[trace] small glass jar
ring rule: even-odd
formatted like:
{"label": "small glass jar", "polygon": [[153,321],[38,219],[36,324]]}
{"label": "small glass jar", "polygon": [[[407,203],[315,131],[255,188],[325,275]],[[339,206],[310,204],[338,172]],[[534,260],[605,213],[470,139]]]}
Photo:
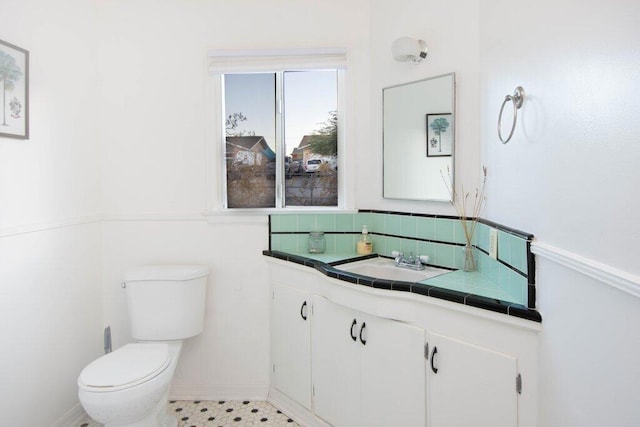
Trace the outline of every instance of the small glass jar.
{"label": "small glass jar", "polygon": [[323,232],[310,232],[308,239],[308,253],[320,254],[325,252],[326,248],[326,240]]}

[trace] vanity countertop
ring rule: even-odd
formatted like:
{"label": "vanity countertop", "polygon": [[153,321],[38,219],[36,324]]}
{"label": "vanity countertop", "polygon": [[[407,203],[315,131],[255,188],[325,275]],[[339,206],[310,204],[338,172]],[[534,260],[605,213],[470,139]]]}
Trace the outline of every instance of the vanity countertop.
{"label": "vanity countertop", "polygon": [[339,265],[367,258],[376,258],[380,255],[374,254],[364,256],[353,253],[347,253],[303,254],[264,250],[263,255],[291,262],[313,268],[329,277],[359,285],[401,292],[409,292],[445,300],[533,321],[538,322],[542,321],[540,313],[521,304],[499,299],[504,293],[499,287],[478,272],[465,272],[461,270],[455,270],[418,282],[401,282],[374,278],[340,270]]}

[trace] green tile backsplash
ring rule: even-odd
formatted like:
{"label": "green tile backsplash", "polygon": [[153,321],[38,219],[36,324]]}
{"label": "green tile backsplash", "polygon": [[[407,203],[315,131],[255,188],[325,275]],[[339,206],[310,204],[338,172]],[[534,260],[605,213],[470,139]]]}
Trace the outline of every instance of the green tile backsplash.
{"label": "green tile backsplash", "polygon": [[350,232],[354,230],[354,214],[335,214],[335,230],[339,232]]}
{"label": "green tile backsplash", "polygon": [[490,251],[489,250],[489,231],[490,227],[485,224],[479,223],[476,228],[476,232],[474,236],[474,244],[486,252]]}
{"label": "green tile backsplash", "polygon": [[[324,231],[327,243],[327,253],[355,254],[355,247],[363,226],[367,225],[374,244],[374,252],[389,257],[393,251],[400,250],[406,254],[429,255],[431,265],[460,270],[463,264],[463,248],[466,240],[461,222],[456,217],[373,211],[362,211],[357,213],[317,214],[270,214],[271,250],[303,254],[307,251],[308,231]],[[519,303],[534,309],[536,301],[529,301],[528,286],[534,284],[532,258],[528,244],[534,236],[480,219],[477,225],[473,240],[478,273],[490,281],[497,284],[501,291],[501,299],[507,294],[509,301]],[[494,260],[488,256],[490,228],[498,228],[498,259]]]}
{"label": "green tile backsplash", "polygon": [[401,236],[416,236],[416,217],[408,216],[403,216],[401,219]]}
{"label": "green tile backsplash", "polygon": [[383,232],[384,233],[398,236],[402,235],[402,216],[396,215],[391,215],[386,218],[386,226]]}
{"label": "green tile backsplash", "polygon": [[316,227],[316,219],[317,215],[297,215],[297,231],[303,231],[305,232],[316,231],[320,230]]}
{"label": "green tile backsplash", "polygon": [[454,242],[454,221],[450,219],[436,219],[435,236],[435,240],[443,242]]}
{"label": "green tile backsplash", "polygon": [[435,238],[435,227],[436,219],[429,217],[419,217],[415,219],[417,223],[416,226],[416,237],[421,239],[425,239],[434,240]]}

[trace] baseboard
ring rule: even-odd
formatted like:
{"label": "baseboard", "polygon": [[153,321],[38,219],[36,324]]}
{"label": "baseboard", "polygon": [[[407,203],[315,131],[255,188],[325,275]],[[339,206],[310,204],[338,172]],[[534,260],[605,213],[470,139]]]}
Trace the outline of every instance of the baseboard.
{"label": "baseboard", "polygon": [[79,402],[66,413],[59,419],[50,426],[53,427],[60,427],[79,426],[83,420],[87,417],[86,413]]}
{"label": "baseboard", "polygon": [[256,384],[254,385],[224,385],[202,386],[172,386],[169,395],[171,400],[255,400],[262,401],[267,400],[268,388],[268,384]]}
{"label": "baseboard", "polygon": [[309,427],[330,427],[330,425],[315,415],[308,409],[302,406],[274,388],[269,388],[269,395],[267,399],[268,402],[280,410],[301,425]]}

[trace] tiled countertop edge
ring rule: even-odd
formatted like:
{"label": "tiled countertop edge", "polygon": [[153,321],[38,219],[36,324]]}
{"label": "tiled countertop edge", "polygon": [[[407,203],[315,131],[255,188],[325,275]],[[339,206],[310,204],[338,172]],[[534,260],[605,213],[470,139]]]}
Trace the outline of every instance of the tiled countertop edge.
{"label": "tiled countertop edge", "polygon": [[541,322],[542,318],[539,312],[528,308],[524,305],[443,288],[427,284],[378,279],[338,270],[335,266],[343,263],[379,257],[376,254],[348,259],[331,263],[327,263],[298,255],[289,254],[284,252],[264,250],[263,255],[291,262],[313,268],[329,277],[359,285],[380,289],[408,292],[446,300],[452,302],[475,307],[536,322]]}

